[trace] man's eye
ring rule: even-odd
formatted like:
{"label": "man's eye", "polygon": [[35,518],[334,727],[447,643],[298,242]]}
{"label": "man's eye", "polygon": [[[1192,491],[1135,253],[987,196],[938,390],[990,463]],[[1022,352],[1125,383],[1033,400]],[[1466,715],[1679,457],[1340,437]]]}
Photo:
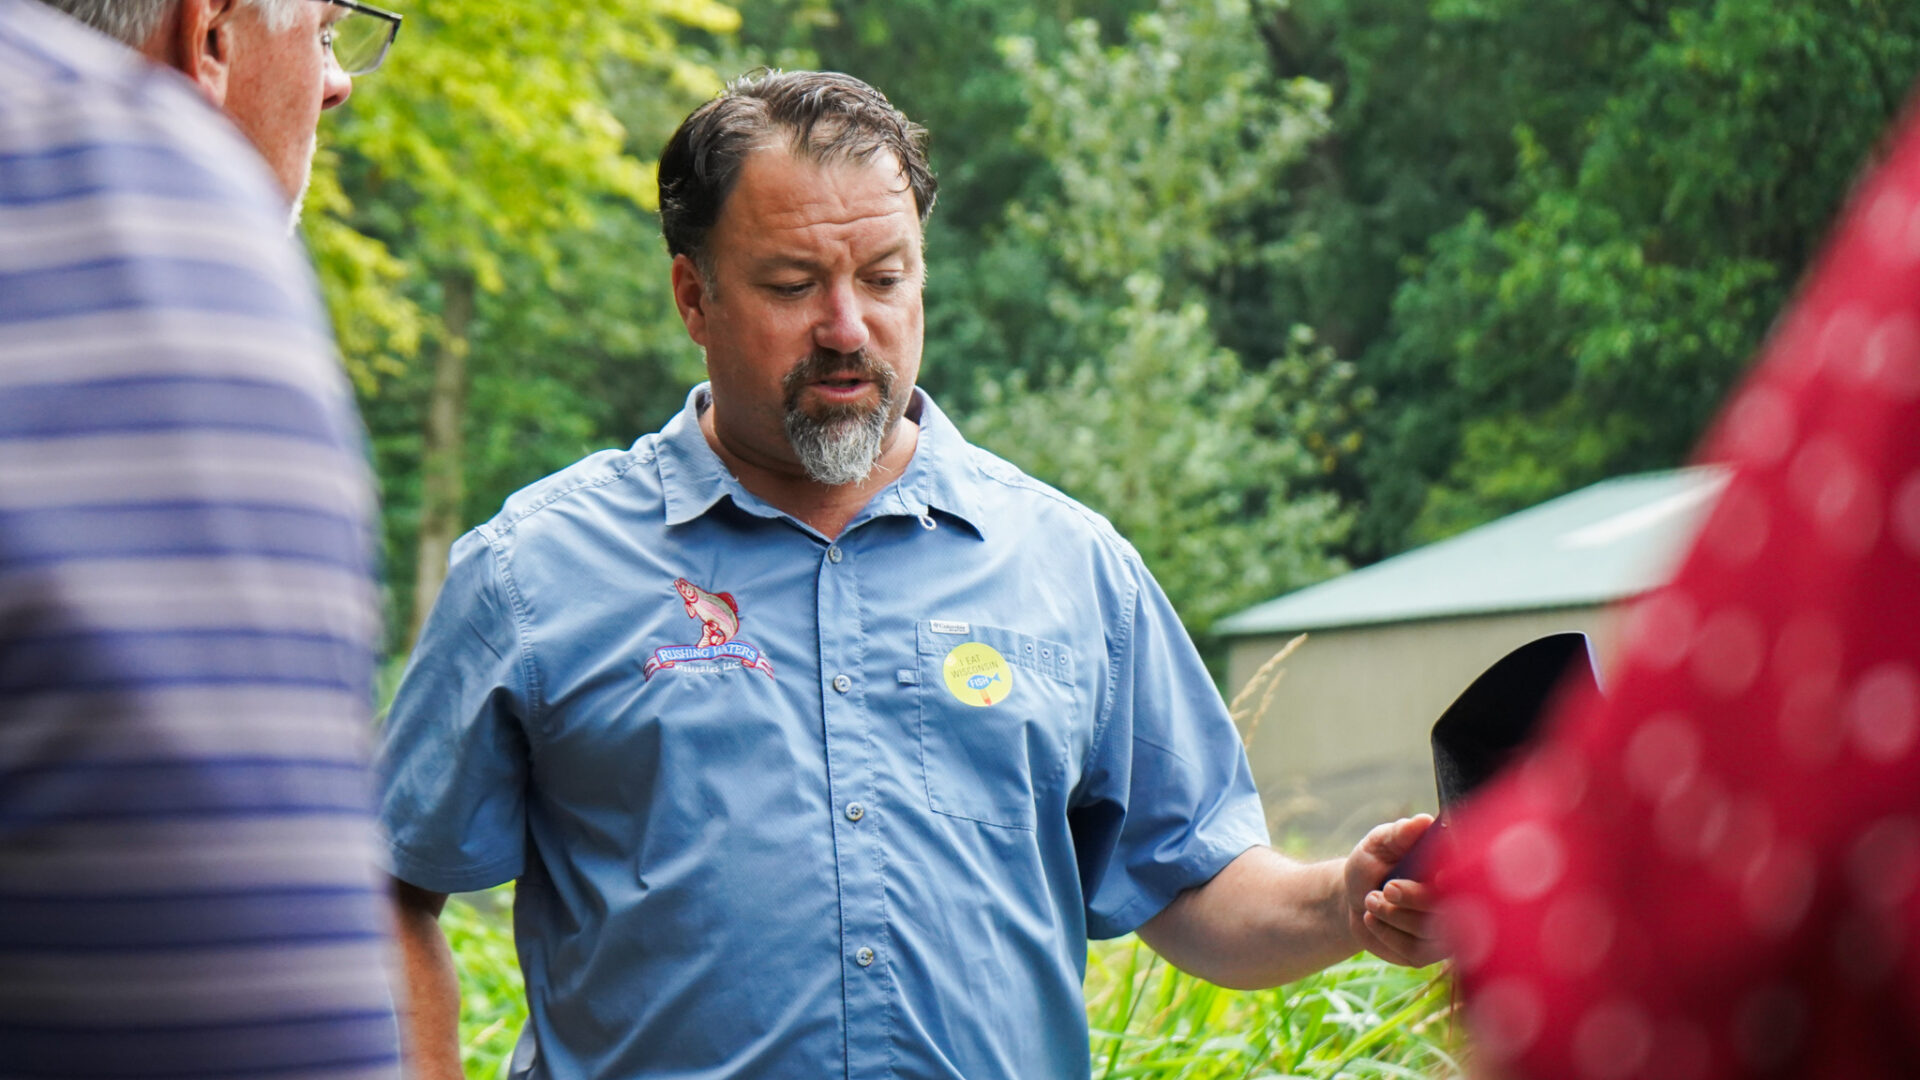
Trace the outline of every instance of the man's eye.
{"label": "man's eye", "polygon": [[776,295],[785,298],[796,298],[804,294],[810,287],[810,283],[771,284],[767,287]]}

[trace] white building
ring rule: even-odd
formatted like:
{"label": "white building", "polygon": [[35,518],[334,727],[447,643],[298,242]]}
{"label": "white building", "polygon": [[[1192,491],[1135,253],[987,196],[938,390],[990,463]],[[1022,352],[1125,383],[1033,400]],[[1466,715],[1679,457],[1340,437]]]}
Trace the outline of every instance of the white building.
{"label": "white building", "polygon": [[[1275,838],[1320,854],[1346,850],[1373,824],[1409,812],[1434,810],[1435,796],[1428,736],[1432,724],[1471,680],[1509,650],[1544,634],[1575,629],[1593,636],[1606,668],[1617,606],[1666,580],[1725,481],[1724,473],[1706,466],[1609,480],[1230,616],[1218,625],[1230,642],[1228,681]],[[1256,687],[1240,700],[1249,681],[1290,639],[1302,632],[1310,638],[1282,664],[1278,685]]]}

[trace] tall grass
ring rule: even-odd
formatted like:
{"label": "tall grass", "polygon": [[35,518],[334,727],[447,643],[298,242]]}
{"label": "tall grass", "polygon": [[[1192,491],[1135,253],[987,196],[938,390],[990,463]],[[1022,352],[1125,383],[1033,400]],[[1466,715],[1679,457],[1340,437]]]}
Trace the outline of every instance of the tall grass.
{"label": "tall grass", "polygon": [[513,941],[509,911],[512,899],[511,885],[484,894],[478,904],[457,896],[449,899],[441,918],[460,975],[461,997],[460,1034],[464,1075],[472,1080],[504,1080],[518,1034],[527,1016],[522,980]]}
{"label": "tall grass", "polygon": [[1438,1080],[1460,1076],[1448,982],[1433,969],[1407,970],[1361,955],[1283,987],[1251,993],[1226,990],[1174,970],[1135,938],[1097,945],[1089,957],[1086,990],[1094,1077],[1173,1080],[1274,1080],[1278,1078],[1393,1077]]}
{"label": "tall grass", "polygon": [[[1090,953],[1086,985],[1094,1078],[1176,1080],[1259,1080],[1386,1077],[1443,1080],[1460,1076],[1447,984],[1430,969],[1410,972],[1363,955],[1279,989],[1256,992],[1227,991],[1176,971],[1132,937],[1096,944]],[[511,894],[503,889],[476,906],[455,897],[442,917],[462,976],[462,1060],[469,1078],[501,1079],[526,1010],[506,910]]]}

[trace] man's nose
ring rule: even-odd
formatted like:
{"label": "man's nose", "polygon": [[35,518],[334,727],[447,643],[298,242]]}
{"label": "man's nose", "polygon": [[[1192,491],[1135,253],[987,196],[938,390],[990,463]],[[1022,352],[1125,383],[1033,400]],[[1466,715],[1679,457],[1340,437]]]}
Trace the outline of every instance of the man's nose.
{"label": "man's nose", "polygon": [[815,344],[820,347],[844,354],[851,354],[866,346],[870,336],[864,318],[864,308],[854,287],[849,283],[825,291],[826,307],[814,329]]}
{"label": "man's nose", "polygon": [[349,97],[352,91],[352,81],[329,52],[324,68],[322,110],[332,109],[344,103]]}

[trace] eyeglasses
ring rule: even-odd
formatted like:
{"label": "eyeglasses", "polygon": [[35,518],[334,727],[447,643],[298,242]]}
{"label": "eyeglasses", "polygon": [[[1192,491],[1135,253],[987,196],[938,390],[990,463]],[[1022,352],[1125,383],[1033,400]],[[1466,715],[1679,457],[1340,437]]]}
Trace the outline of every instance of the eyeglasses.
{"label": "eyeglasses", "polygon": [[404,16],[352,0],[323,0],[348,10],[349,14],[341,18],[328,28],[323,38],[343,72],[349,76],[367,75],[377,69],[383,61],[400,28]]}

